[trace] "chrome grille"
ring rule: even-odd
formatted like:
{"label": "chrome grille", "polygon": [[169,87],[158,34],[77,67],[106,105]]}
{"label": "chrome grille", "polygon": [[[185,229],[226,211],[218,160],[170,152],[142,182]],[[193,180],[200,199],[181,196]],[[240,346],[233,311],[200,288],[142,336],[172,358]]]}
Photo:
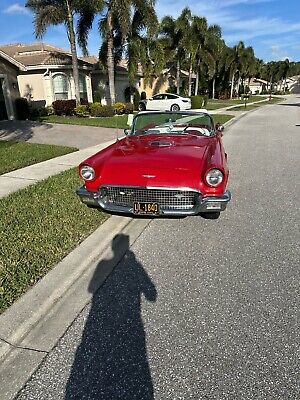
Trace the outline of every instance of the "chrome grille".
{"label": "chrome grille", "polygon": [[102,188],[106,193],[106,203],[126,207],[133,207],[134,202],[151,202],[158,203],[161,210],[191,210],[195,206],[196,200],[200,193],[197,192],[186,190],[161,189],[153,188],[131,187],[110,186]]}

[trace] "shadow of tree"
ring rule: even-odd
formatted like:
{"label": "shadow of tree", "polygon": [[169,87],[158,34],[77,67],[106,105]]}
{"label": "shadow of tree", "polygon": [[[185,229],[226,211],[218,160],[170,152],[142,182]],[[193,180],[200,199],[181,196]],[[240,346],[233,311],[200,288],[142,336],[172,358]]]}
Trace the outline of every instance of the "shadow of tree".
{"label": "shadow of tree", "polygon": [[[137,260],[133,252],[129,250],[129,236],[121,234],[115,237],[112,244],[112,249],[114,254],[112,259],[101,261],[98,265],[89,286],[89,291],[94,294],[89,314],[85,325],[81,343],[76,352],[75,358],[66,388],[65,399],[124,400],[154,400],[153,387],[147,356],[145,334],[141,313],[141,298],[142,294],[149,302],[155,302],[157,295],[156,288],[141,264]],[[97,282],[111,270],[117,261],[120,246],[127,251],[121,263],[118,264],[113,273],[106,281],[102,287],[96,292]]]}
{"label": "shadow of tree", "polygon": [[47,129],[53,128],[51,124],[46,124],[39,122],[31,121],[27,120],[25,121],[16,120],[12,121],[0,121],[0,140],[15,141],[26,141],[32,138],[34,134],[33,128],[39,126],[43,125]]}

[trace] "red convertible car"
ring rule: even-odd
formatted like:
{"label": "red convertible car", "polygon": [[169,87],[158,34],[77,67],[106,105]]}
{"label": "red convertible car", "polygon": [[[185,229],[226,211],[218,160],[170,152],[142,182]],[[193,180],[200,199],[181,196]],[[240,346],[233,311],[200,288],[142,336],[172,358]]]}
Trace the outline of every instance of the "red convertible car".
{"label": "red convertible car", "polygon": [[227,157],[222,144],[222,126],[215,126],[211,117],[207,112],[181,111],[177,112],[141,112],[134,117],[131,129],[125,130],[127,136],[82,162],[79,167],[79,173],[85,184],[76,191],[82,202],[90,207],[96,207],[113,214],[166,216],[184,216],[201,214],[208,218],[218,218],[220,211],[224,211],[231,197],[230,193],[226,188],[228,177]]}

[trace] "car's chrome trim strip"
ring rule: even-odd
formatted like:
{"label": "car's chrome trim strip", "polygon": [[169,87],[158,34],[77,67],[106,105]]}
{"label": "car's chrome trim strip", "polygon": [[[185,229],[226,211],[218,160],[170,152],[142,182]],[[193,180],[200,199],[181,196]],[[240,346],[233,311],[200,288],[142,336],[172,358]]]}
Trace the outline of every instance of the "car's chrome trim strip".
{"label": "car's chrome trim strip", "polygon": [[108,185],[104,184],[99,189],[107,187],[114,187],[129,188],[136,189],[163,190],[167,190],[174,191],[172,190],[179,191],[190,191],[200,194],[202,193],[198,190],[193,188],[187,187],[171,187],[147,186],[142,186],[122,185],[116,184],[112,185]]}

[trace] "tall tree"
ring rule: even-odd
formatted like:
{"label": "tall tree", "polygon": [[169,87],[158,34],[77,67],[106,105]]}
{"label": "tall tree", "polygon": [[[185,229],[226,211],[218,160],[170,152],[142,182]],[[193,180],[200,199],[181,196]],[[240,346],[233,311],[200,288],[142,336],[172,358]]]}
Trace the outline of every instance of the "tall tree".
{"label": "tall tree", "polygon": [[182,45],[182,41],[186,28],[184,23],[181,22],[184,17],[183,12],[176,20],[169,16],[165,16],[161,21],[160,30],[161,37],[165,40],[165,50],[169,56],[169,60],[175,60],[176,64],[176,80],[177,94],[180,94],[181,78],[181,70],[182,64],[184,60],[185,55],[185,51]]}
{"label": "tall tree", "polygon": [[132,23],[134,19],[139,26],[140,31],[148,28],[148,21],[153,21],[153,16],[155,16],[154,4],[154,0],[85,0],[85,4],[82,8],[78,24],[78,28],[79,42],[82,48],[86,50],[87,48],[88,33],[92,26],[94,19],[98,16],[100,20],[99,25],[99,29],[102,40],[102,45],[100,50],[100,54],[106,53],[106,61],[109,80],[109,86],[111,103],[114,104],[116,99],[115,86],[115,59],[117,54],[122,54],[127,43],[127,39],[131,33]]}
{"label": "tall tree", "polygon": [[44,35],[48,27],[52,25],[57,25],[64,24],[66,28],[68,38],[70,45],[72,60],[73,76],[74,80],[76,104],[80,104],[79,78],[75,31],[74,26],[74,14],[80,10],[84,0],[27,0],[26,7],[30,8],[34,13],[34,18],[35,34],[37,38],[42,38]]}
{"label": "tall tree", "polygon": [[196,77],[195,94],[197,95],[198,91],[199,81],[200,66],[202,61],[206,65],[209,79],[213,79],[213,97],[214,99],[215,87],[215,75],[218,69],[221,60],[222,50],[224,45],[221,39],[221,28],[217,25],[207,26],[206,19],[203,19],[203,23],[201,24],[201,28],[198,32],[197,39],[198,45],[198,49],[196,57]]}
{"label": "tall tree", "polygon": [[237,45],[232,48],[228,48],[228,53],[226,59],[226,69],[229,70],[231,78],[231,84],[230,99],[232,99],[233,95],[235,80],[236,77],[237,79],[237,89],[238,91],[241,74],[241,70],[242,70],[244,66],[246,61],[245,52],[245,48],[244,44],[241,40]]}

